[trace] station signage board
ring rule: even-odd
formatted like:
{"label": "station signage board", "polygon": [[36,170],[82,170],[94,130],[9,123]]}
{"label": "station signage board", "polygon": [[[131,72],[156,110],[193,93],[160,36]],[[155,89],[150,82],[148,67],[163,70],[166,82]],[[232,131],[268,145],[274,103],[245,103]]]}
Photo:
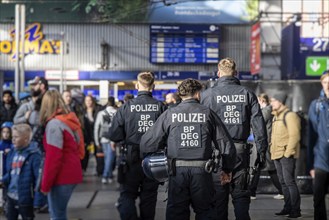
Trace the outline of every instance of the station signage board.
{"label": "station signage board", "polygon": [[318,57],[311,56],[313,57],[307,57],[306,60],[306,75],[309,76],[321,76],[323,72],[329,69],[329,55],[328,57],[316,56]]}
{"label": "station signage board", "polygon": [[301,38],[300,41],[300,50],[303,51],[321,52],[325,52],[328,51],[329,53],[329,38],[324,38],[324,37],[322,38]]}
{"label": "station signage board", "polygon": [[151,41],[150,48],[150,63],[170,63],[189,64],[193,63],[200,64],[205,64],[218,63],[219,57],[219,25],[162,25],[150,25],[150,37]]}
{"label": "station signage board", "polygon": [[62,75],[65,80],[79,80],[79,71],[77,70],[67,70],[63,71],[63,73],[59,70],[46,70],[45,73],[45,78],[49,80],[58,80],[62,78]]}
{"label": "station signage board", "polygon": [[321,37],[323,38],[314,37],[316,38],[300,38],[300,63],[302,64],[300,67],[300,72],[305,74],[306,79],[307,78],[312,78],[321,76],[323,72],[329,69],[329,38]]}

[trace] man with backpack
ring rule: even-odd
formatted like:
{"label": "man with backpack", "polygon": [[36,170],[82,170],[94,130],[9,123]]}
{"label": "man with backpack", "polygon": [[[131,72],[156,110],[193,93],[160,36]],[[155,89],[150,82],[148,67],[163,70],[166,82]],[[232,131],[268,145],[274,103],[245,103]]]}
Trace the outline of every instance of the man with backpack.
{"label": "man with backpack", "polygon": [[102,183],[104,184],[108,183],[112,183],[113,179],[113,173],[115,162],[116,155],[115,147],[115,143],[109,139],[110,134],[109,132],[113,117],[116,114],[117,110],[115,106],[115,101],[114,97],[109,97],[108,100],[107,107],[103,110],[98,113],[97,116],[94,127],[94,138],[97,149],[101,148],[104,154],[104,166],[102,178]]}
{"label": "man with backpack", "polygon": [[320,79],[322,87],[319,99],[313,100],[309,108],[309,133],[308,156],[308,163],[310,170],[310,174],[314,180],[313,181],[314,205],[314,220],[327,220],[326,201],[326,196],[329,183],[329,130],[328,126],[329,122],[329,69],[323,73]]}
{"label": "man with backpack", "polygon": [[271,158],[274,162],[282,189],[284,197],[284,206],[282,210],[274,215],[281,216],[288,216],[288,218],[297,218],[301,217],[300,203],[301,201],[299,192],[295,178],[296,160],[299,156],[301,132],[300,117],[294,112],[289,110],[285,103],[287,96],[284,92],[277,92],[271,99],[271,103],[274,117],[273,118],[271,140]]}

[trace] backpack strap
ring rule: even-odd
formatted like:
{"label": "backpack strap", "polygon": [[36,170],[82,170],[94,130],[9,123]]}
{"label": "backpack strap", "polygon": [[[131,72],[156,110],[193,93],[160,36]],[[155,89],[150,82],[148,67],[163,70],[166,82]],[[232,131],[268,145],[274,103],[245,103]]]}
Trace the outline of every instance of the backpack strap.
{"label": "backpack strap", "polygon": [[283,116],[283,122],[285,127],[287,127],[286,119],[286,115],[290,112],[292,111],[290,110],[289,110],[285,112]]}
{"label": "backpack strap", "polygon": [[110,123],[112,121],[112,117],[110,113],[105,109],[104,111],[103,120],[106,120],[104,122]]}
{"label": "backpack strap", "polygon": [[322,98],[318,98],[316,102],[316,111],[317,121],[319,121],[319,116],[321,108],[323,108],[323,103],[321,103],[325,100]]}
{"label": "backpack strap", "polygon": [[110,116],[109,112],[106,110],[108,109],[104,109],[104,113],[108,116]]}
{"label": "backpack strap", "polygon": [[318,98],[316,101],[315,108],[316,118],[319,123],[319,117],[321,109],[325,108],[323,106],[324,104],[322,103],[326,102],[327,99],[322,97]]}

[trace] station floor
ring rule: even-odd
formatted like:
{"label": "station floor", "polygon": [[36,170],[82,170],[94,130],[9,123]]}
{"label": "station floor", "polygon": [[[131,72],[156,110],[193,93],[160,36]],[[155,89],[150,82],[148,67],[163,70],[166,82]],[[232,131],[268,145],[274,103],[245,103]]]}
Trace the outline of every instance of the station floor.
{"label": "station floor", "polygon": [[[90,167],[84,177],[84,181],[82,184],[78,185],[73,194],[69,203],[68,210],[68,216],[69,220],[120,220],[119,215],[117,210],[115,204],[119,195],[118,186],[116,182],[109,184],[102,184],[100,178],[93,175],[94,159],[92,158],[90,162]],[[287,219],[287,217],[280,217],[274,216],[274,213],[280,211],[283,206],[283,200],[274,200],[272,194],[258,194],[256,200],[252,200],[250,206],[250,215],[252,220],[276,220]],[[302,219],[313,220],[313,206],[312,195],[301,195],[301,201]],[[164,201],[166,198],[165,187],[163,186],[159,188],[158,200],[155,220],[164,220],[165,218],[166,203]],[[49,220],[49,215],[47,214],[36,214],[35,220]],[[230,201],[229,210],[229,219],[234,219],[233,207]],[[329,202],[328,196],[326,200],[327,204],[327,211],[329,217]],[[191,211],[191,219],[194,219],[193,211]],[[0,216],[1,220],[6,218],[4,216]]]}

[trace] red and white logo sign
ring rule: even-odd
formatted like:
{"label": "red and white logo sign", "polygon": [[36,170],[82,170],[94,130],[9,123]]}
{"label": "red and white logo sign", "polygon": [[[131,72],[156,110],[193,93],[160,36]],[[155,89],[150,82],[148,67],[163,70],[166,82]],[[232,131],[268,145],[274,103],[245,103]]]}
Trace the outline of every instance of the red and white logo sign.
{"label": "red and white logo sign", "polygon": [[258,22],[252,26],[251,33],[251,38],[250,57],[250,71],[252,75],[260,73],[261,67],[261,34],[260,36],[261,30],[260,23]]}

